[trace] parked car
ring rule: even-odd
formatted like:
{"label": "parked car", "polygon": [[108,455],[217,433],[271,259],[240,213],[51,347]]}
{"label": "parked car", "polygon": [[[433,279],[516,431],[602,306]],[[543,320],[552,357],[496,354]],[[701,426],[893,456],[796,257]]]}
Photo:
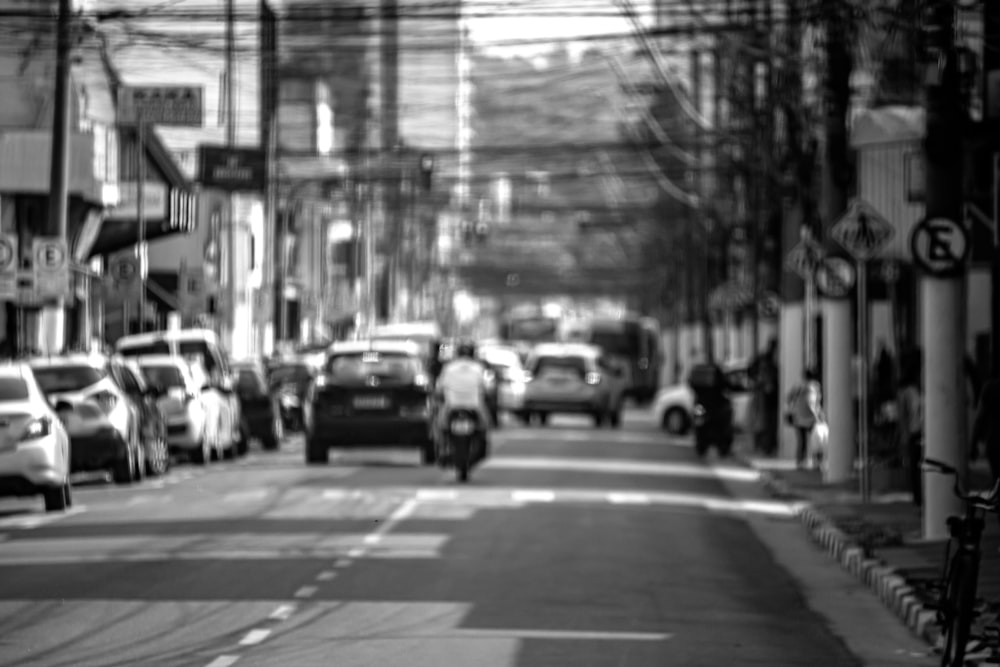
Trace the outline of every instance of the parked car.
{"label": "parked car", "polygon": [[29,365],[23,361],[0,365],[0,496],[43,496],[46,512],[63,511],[72,504],[70,481],[70,437],[61,421],[39,386]]}
{"label": "parked car", "polygon": [[215,395],[214,403],[220,406],[218,439],[220,448],[228,455],[243,455],[247,450],[247,434],[243,432],[239,401],[234,390],[232,372],[228,354],[215,333],[205,329],[181,329],[152,332],[121,337],[116,343],[117,353],[129,358],[154,355],[167,355],[179,358],[191,365],[196,364],[203,370],[204,384],[200,392]]}
{"label": "parked car", "polygon": [[425,348],[414,342],[368,340],[334,343],[330,348],[326,363],[312,385],[305,404],[306,463],[327,463],[331,447],[373,446],[396,447],[407,446],[419,448],[425,465],[434,462],[434,446],[430,436],[430,404],[431,379],[424,356]]}
{"label": "parked car", "polygon": [[206,388],[206,380],[198,364],[189,364],[179,357],[167,355],[149,355],[131,360],[157,395],[157,405],[166,420],[168,446],[172,453],[179,454],[198,464],[204,465],[214,458],[224,457],[222,441],[227,425],[224,415],[225,407],[217,393]]}
{"label": "parked car", "polygon": [[108,471],[116,484],[127,484],[143,480],[146,470],[146,450],[144,445],[140,410],[112,377],[109,359],[103,355],[70,354],[31,359],[29,363],[39,386],[58,413],[69,435],[71,443],[70,469],[71,473]]}
{"label": "parked car", "polygon": [[299,358],[290,358],[272,362],[268,370],[267,379],[270,393],[277,397],[283,425],[287,430],[297,431],[302,429],[303,405],[309,388],[318,371],[316,366],[308,360]]}
{"label": "parked car", "polygon": [[158,395],[146,382],[138,370],[129,366],[123,358],[112,357],[110,361],[111,376],[119,387],[138,409],[142,443],[145,451],[146,473],[152,476],[161,476],[169,470],[170,462],[166,422],[157,404]]}
{"label": "parked car", "polygon": [[478,346],[478,357],[491,368],[495,377],[496,395],[495,399],[497,411],[501,413],[516,414],[522,410],[527,382],[527,374],[525,370],[518,350],[510,346],[488,344]]}
{"label": "parked car", "polygon": [[607,358],[598,346],[576,343],[543,343],[536,346],[529,356],[526,365],[529,377],[525,390],[523,406],[519,415],[526,424],[535,416],[541,424],[545,424],[551,413],[591,414],[597,427],[607,423],[614,427],[620,426],[626,385],[624,370]]}
{"label": "parked car", "polygon": [[259,439],[264,450],[275,450],[279,448],[283,433],[282,418],[277,396],[270,391],[266,379],[263,365],[254,361],[242,361],[233,363],[233,369],[236,379],[236,392],[239,399],[242,417],[244,421],[244,429],[251,437]]}
{"label": "parked car", "polygon": [[[694,394],[687,382],[660,389],[654,398],[653,411],[663,429],[674,435],[683,435],[689,431],[693,422]],[[749,407],[752,394],[752,384],[748,373],[749,361],[743,360],[734,360],[720,364],[725,373],[728,387],[733,406],[733,423],[736,430],[745,430],[749,428]]]}

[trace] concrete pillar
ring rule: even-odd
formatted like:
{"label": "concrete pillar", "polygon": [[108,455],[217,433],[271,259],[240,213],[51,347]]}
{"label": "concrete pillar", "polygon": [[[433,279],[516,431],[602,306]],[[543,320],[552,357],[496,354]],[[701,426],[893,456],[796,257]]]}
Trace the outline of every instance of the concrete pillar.
{"label": "concrete pillar", "polygon": [[855,413],[852,399],[854,375],[851,362],[853,355],[853,335],[843,333],[852,329],[853,319],[850,301],[823,299],[822,304],[824,353],[823,360],[823,405],[830,428],[826,473],[826,482],[837,483],[850,479],[853,473],[855,457]]}
{"label": "concrete pillar", "polygon": [[804,305],[802,301],[794,301],[782,304],[779,320],[780,335],[779,358],[779,386],[781,411],[778,436],[779,442],[778,452],[780,457],[794,459],[796,448],[795,430],[784,423],[784,411],[785,397],[789,394],[790,390],[802,381],[804,369],[804,348],[805,334]]}

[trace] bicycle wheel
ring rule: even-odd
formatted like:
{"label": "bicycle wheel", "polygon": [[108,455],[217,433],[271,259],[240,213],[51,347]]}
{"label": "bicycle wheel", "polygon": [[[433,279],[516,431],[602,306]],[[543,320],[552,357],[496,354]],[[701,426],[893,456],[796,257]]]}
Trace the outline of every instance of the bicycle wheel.
{"label": "bicycle wheel", "polygon": [[945,595],[942,624],[942,630],[944,637],[944,645],[941,660],[941,667],[963,667],[966,648],[969,640],[974,609],[976,590],[976,564],[971,556],[957,553],[951,563]]}

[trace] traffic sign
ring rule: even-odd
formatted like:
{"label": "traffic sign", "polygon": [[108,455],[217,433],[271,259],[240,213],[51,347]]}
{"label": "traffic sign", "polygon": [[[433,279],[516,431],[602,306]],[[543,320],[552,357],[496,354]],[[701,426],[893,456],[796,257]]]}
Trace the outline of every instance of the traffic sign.
{"label": "traffic sign", "polygon": [[910,244],[914,259],[919,266],[932,277],[947,277],[959,275],[964,271],[970,248],[968,232],[962,224],[946,218],[925,218],[915,225],[910,238]]}
{"label": "traffic sign", "polygon": [[780,309],[781,303],[778,294],[771,292],[764,292],[757,302],[758,314],[761,319],[768,320],[772,320],[777,319],[780,313]]}
{"label": "traffic sign", "polygon": [[18,245],[18,238],[16,234],[0,234],[0,301],[12,301],[16,299],[17,295]]}
{"label": "traffic sign", "polygon": [[33,241],[32,251],[33,265],[33,287],[35,298],[43,300],[69,297],[70,293],[69,255],[66,240],[58,237],[36,237]]}
{"label": "traffic sign", "polygon": [[892,238],[895,232],[894,226],[887,220],[871,205],[861,199],[856,198],[851,201],[845,214],[830,230],[831,237],[851,254],[857,261],[867,261],[876,255]]}
{"label": "traffic sign", "polygon": [[267,178],[267,163],[264,151],[253,148],[237,148],[202,144],[198,148],[198,162],[199,182],[206,187],[214,187],[229,191],[263,191]]}
{"label": "traffic sign", "polygon": [[785,264],[786,269],[798,275],[803,279],[807,279],[814,274],[816,265],[822,260],[823,252],[821,246],[814,241],[807,239],[803,239],[795,246],[790,250],[786,257]]}
{"label": "traffic sign", "polygon": [[856,276],[854,265],[846,259],[831,256],[824,259],[816,268],[815,278],[817,287],[822,294],[830,298],[842,298],[848,295],[855,284]]}
{"label": "traffic sign", "polygon": [[119,92],[119,123],[134,124],[140,121],[152,124],[197,127],[203,126],[203,86],[130,86],[122,87]]}

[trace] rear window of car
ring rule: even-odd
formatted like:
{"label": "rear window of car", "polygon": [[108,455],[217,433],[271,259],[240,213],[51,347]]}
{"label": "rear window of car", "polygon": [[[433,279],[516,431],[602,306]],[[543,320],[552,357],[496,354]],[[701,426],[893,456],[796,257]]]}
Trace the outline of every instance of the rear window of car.
{"label": "rear window of car", "polygon": [[98,368],[88,365],[62,365],[49,367],[32,368],[40,389],[47,394],[78,391],[95,384],[107,377],[109,371],[105,368]]}
{"label": "rear window of car", "polygon": [[174,366],[163,366],[145,365],[141,367],[142,373],[148,384],[153,387],[165,389],[179,387],[186,388],[186,384],[184,376],[180,369]]}
{"label": "rear window of car", "polygon": [[587,360],[582,357],[566,356],[542,356],[535,359],[530,370],[536,375],[541,375],[551,371],[559,373],[573,372],[583,376],[589,371]]}
{"label": "rear window of car", "polygon": [[0,378],[0,401],[17,401],[29,399],[28,387],[26,381],[20,378],[7,377],[5,378]]}
{"label": "rear window of car", "polygon": [[237,390],[242,393],[251,393],[255,394],[267,392],[261,377],[255,370],[248,368],[241,368],[237,370]]}
{"label": "rear window of car", "polygon": [[164,341],[159,341],[141,345],[131,345],[122,347],[119,352],[123,356],[127,357],[150,356],[170,355],[171,351],[168,343]]}
{"label": "rear window of car", "polygon": [[374,352],[365,352],[356,354],[345,354],[332,356],[328,362],[326,368],[327,373],[334,379],[341,380],[361,380],[371,376],[376,376],[404,381],[410,381],[421,372],[422,368],[421,362],[415,357],[401,354]]}

